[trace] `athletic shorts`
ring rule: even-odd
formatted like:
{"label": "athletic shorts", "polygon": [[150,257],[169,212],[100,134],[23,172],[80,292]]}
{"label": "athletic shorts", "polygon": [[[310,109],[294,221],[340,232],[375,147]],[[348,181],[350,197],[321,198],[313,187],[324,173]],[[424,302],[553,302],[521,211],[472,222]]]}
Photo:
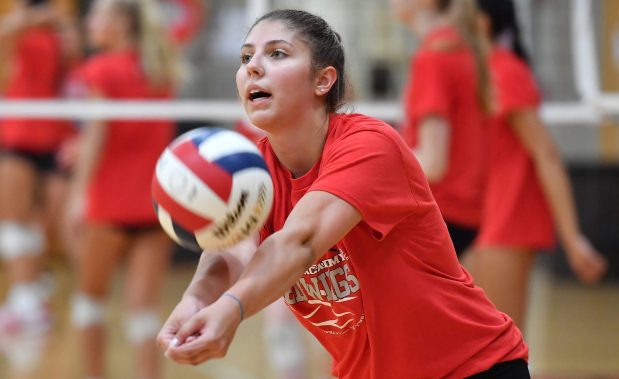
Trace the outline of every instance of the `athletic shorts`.
{"label": "athletic shorts", "polygon": [[49,173],[61,173],[62,171],[56,160],[56,152],[51,152],[37,153],[15,148],[4,148],[0,150],[0,156],[7,156],[16,157],[26,161],[33,165],[37,171],[37,172],[46,174]]}
{"label": "athletic shorts", "polygon": [[459,258],[469,247],[471,247],[478,234],[478,229],[463,226],[459,225],[446,221],[449,233],[456,252]]}
{"label": "athletic shorts", "polygon": [[143,224],[115,224],[114,226],[125,233],[133,237],[137,235],[147,233],[161,231],[163,230],[159,223],[147,223]]}
{"label": "athletic shorts", "polygon": [[527,363],[524,359],[511,360],[513,361],[502,362],[494,365],[488,370],[469,377],[466,379],[531,379]]}

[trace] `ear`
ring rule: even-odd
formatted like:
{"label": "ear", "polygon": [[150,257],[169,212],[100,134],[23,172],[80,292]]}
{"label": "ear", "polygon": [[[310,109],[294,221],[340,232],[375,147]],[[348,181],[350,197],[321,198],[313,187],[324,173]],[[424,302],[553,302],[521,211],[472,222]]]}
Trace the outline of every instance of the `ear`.
{"label": "ear", "polygon": [[322,96],[327,94],[338,79],[337,70],[332,66],[328,66],[328,67],[318,70],[316,74],[315,81],[315,96]]}

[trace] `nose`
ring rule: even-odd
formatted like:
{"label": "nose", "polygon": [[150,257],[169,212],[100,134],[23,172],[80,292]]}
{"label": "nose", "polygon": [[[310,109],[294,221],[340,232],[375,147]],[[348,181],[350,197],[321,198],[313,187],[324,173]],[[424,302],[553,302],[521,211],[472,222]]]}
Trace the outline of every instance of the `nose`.
{"label": "nose", "polygon": [[247,72],[250,77],[254,76],[258,76],[259,77],[263,75],[264,75],[264,68],[262,64],[260,56],[256,54],[252,56],[250,60],[246,65]]}

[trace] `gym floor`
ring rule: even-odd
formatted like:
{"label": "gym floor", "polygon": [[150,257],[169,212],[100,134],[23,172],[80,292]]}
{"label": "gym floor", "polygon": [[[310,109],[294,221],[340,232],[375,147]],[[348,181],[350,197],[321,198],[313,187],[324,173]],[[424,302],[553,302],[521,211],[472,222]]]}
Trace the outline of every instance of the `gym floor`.
{"label": "gym floor", "polygon": [[[531,288],[531,302],[527,338],[531,351],[531,363],[534,379],[619,379],[619,283],[608,282],[594,287],[585,287],[571,281],[555,279],[542,264],[537,264]],[[67,312],[72,286],[72,277],[64,262],[53,263],[56,287],[54,303],[56,320],[55,326],[46,339],[25,338],[0,342],[0,378],[15,379],[45,379],[50,378],[81,379],[77,341],[69,325]],[[179,366],[168,361],[164,362],[165,378],[202,379],[266,379],[274,377],[267,364],[262,338],[261,314],[243,323],[230,349],[228,357],[195,367]],[[108,366],[109,378],[134,378],[131,349],[126,345],[123,335],[121,288],[123,273],[119,272],[115,281],[109,308],[110,329],[108,343]],[[172,308],[192,276],[194,267],[192,262],[176,263],[167,280],[162,311],[167,314]],[[322,379],[326,377],[318,371],[324,370],[326,357],[309,335],[307,341],[310,353],[311,379]]]}

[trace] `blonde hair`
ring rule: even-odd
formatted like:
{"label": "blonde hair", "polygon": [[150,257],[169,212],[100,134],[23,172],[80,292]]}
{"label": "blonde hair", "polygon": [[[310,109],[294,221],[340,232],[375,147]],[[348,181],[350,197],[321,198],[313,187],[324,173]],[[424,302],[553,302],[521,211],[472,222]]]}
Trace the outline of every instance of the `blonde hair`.
{"label": "blonde hair", "polygon": [[456,27],[472,49],[475,59],[478,81],[477,97],[483,110],[488,113],[492,111],[491,88],[491,81],[488,60],[488,49],[486,41],[478,22],[478,8],[475,0],[453,0],[451,3],[451,10]]}
{"label": "blonde hair", "polygon": [[141,64],[144,72],[153,86],[157,87],[167,87],[173,85],[177,79],[178,73],[176,62],[176,55],[172,48],[171,43],[163,31],[162,22],[156,0],[113,0],[112,3],[115,10],[125,15],[129,21],[131,31],[136,40],[137,46],[139,51]]}

